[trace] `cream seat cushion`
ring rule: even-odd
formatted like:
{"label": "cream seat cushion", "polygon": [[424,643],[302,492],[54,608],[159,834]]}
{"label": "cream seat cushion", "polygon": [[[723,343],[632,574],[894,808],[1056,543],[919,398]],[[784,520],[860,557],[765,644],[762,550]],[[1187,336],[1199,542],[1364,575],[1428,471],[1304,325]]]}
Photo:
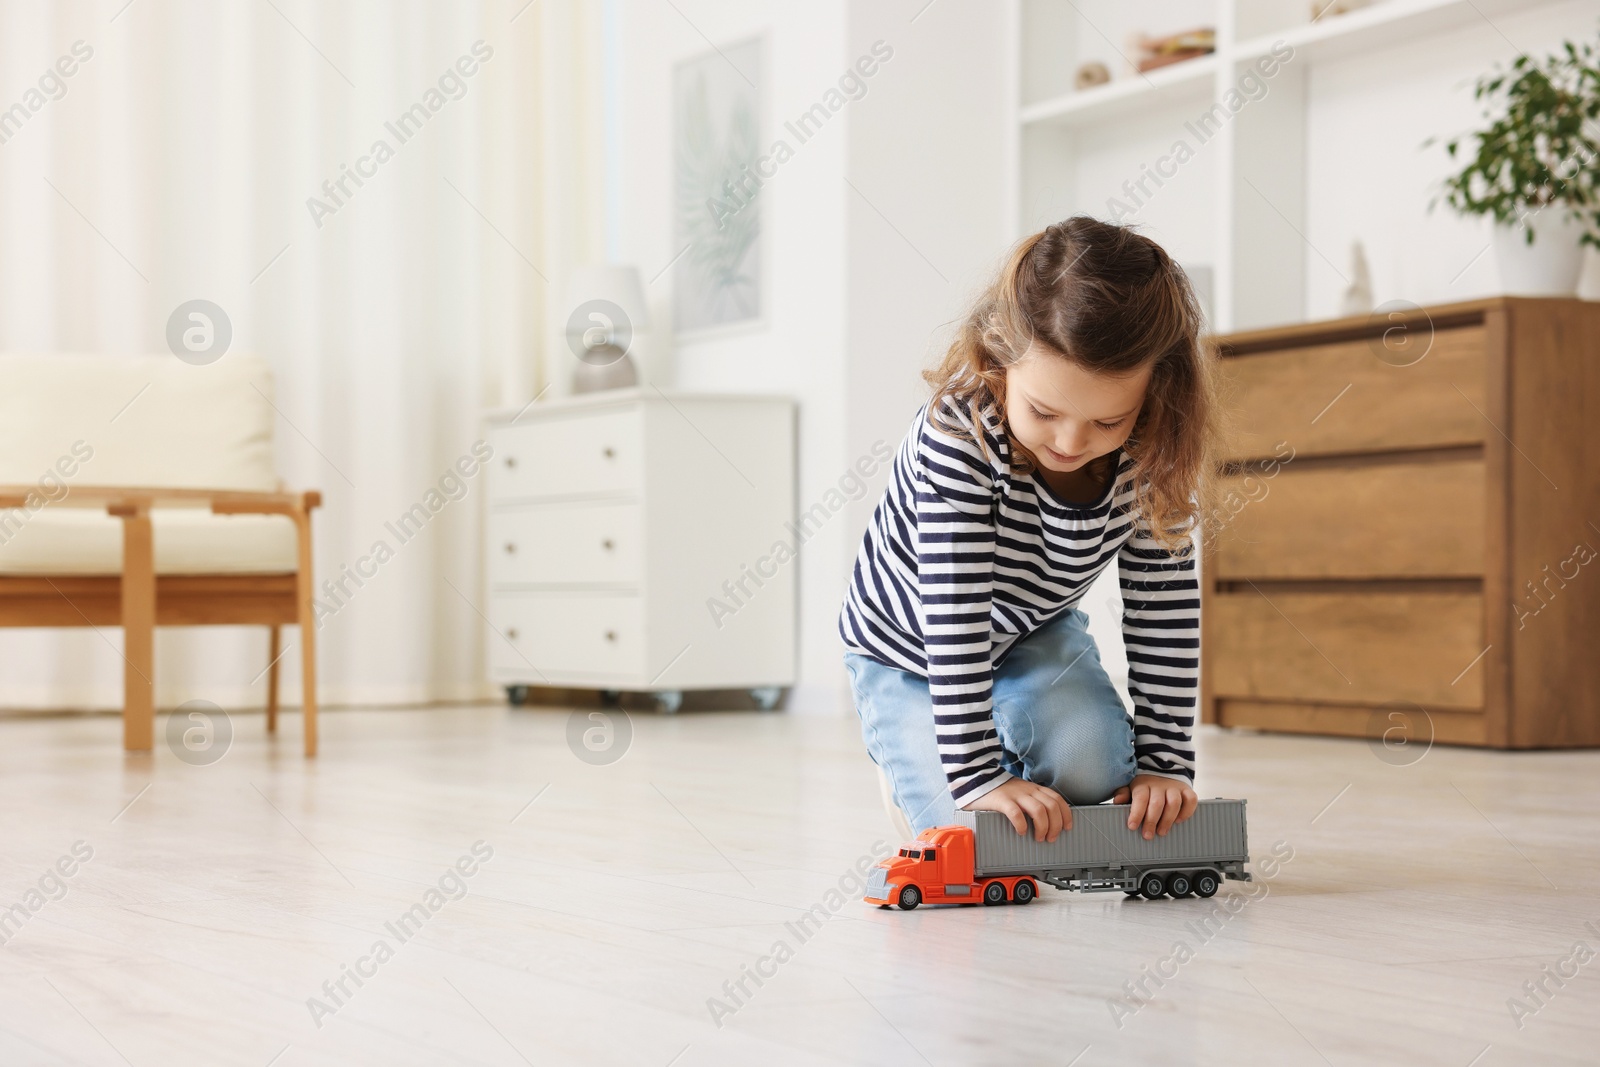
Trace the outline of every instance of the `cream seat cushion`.
{"label": "cream seat cushion", "polygon": [[[155,566],[157,574],[190,574],[294,572],[297,566],[296,532],[292,521],[283,516],[216,516],[199,509],[153,509],[152,515]],[[0,546],[0,574],[99,575],[120,573],[122,560],[122,522],[97,510],[46,507]]]}
{"label": "cream seat cushion", "polygon": [[[70,494],[73,485],[203,488],[268,491],[279,488],[273,453],[274,408],[271,369],[263,358],[234,353],[206,366],[189,365],[168,354],[141,356],[50,354],[4,354],[0,356],[0,484],[35,486],[44,498]],[[297,565],[293,522],[282,516],[216,516],[203,509],[173,508],[153,512],[153,534],[157,573],[291,572]],[[121,567],[121,522],[99,509],[66,507],[57,502],[32,511],[0,512],[0,574],[115,574]]]}

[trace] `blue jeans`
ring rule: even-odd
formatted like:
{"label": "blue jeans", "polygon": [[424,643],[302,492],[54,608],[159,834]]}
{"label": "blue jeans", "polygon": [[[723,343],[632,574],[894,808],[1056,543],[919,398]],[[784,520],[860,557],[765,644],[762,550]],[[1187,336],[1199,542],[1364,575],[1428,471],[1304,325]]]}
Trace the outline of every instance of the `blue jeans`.
{"label": "blue jeans", "polygon": [[[1135,775],[1132,722],[1101,663],[1096,643],[1086,630],[1086,616],[1074,608],[1018,642],[995,672],[993,687],[994,720],[1003,752],[1001,766],[1014,775],[1052,788],[1076,805],[1106,801]],[[886,774],[895,800],[917,834],[929,827],[952,824],[956,808],[938,754],[929,685],[924,677],[887,666],[861,654],[846,653],[845,660],[868,754]]]}

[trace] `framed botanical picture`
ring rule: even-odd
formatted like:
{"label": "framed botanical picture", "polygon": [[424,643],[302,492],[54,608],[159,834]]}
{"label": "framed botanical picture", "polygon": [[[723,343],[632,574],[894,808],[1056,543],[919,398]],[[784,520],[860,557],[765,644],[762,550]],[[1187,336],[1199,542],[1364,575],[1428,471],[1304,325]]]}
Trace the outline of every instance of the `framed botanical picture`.
{"label": "framed botanical picture", "polygon": [[755,171],[762,130],[762,41],[754,37],[677,63],[673,75],[674,250],[682,254],[674,272],[674,325],[679,334],[759,322],[763,311],[761,199]]}

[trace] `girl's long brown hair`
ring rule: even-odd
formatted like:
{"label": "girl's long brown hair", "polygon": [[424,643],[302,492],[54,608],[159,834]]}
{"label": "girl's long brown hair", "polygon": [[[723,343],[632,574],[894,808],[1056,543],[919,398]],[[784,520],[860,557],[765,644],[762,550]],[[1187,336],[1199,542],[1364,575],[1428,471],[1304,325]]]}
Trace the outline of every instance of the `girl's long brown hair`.
{"label": "girl's long brown hair", "polygon": [[[965,320],[939,365],[923,375],[935,391],[928,418],[944,432],[965,436],[969,433],[944,414],[941,401],[949,397],[974,414],[988,407],[1004,422],[1007,370],[1037,342],[1047,351],[1095,373],[1119,377],[1151,364],[1152,371],[1144,405],[1124,449],[1135,465],[1136,505],[1152,535],[1171,550],[1184,546],[1206,512],[1218,424],[1214,360],[1201,341],[1202,314],[1186,274],[1158,244],[1130,229],[1077,215],[1022,240],[1010,254],[998,279],[987,289]],[[1034,457],[1012,438],[1013,467],[1024,475],[1038,465]]]}

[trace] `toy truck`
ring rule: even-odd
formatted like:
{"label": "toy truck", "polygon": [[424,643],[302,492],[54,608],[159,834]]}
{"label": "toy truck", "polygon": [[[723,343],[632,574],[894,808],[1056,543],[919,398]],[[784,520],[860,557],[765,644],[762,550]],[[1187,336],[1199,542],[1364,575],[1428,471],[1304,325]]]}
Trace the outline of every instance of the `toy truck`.
{"label": "toy truck", "polygon": [[1129,804],[1072,807],[1072,829],[1062,832],[1053,843],[1017,833],[1005,815],[988,811],[975,812],[975,827],[955,825],[930,828],[873,868],[864,901],[885,908],[894,905],[909,911],[921,904],[1030,904],[1042,882],[1062,890],[1115,891],[1146,898],[1212,896],[1224,879],[1249,881],[1245,800],[1203,799],[1191,819],[1172,827],[1167,836],[1145,841],[1141,831],[1128,829]]}

